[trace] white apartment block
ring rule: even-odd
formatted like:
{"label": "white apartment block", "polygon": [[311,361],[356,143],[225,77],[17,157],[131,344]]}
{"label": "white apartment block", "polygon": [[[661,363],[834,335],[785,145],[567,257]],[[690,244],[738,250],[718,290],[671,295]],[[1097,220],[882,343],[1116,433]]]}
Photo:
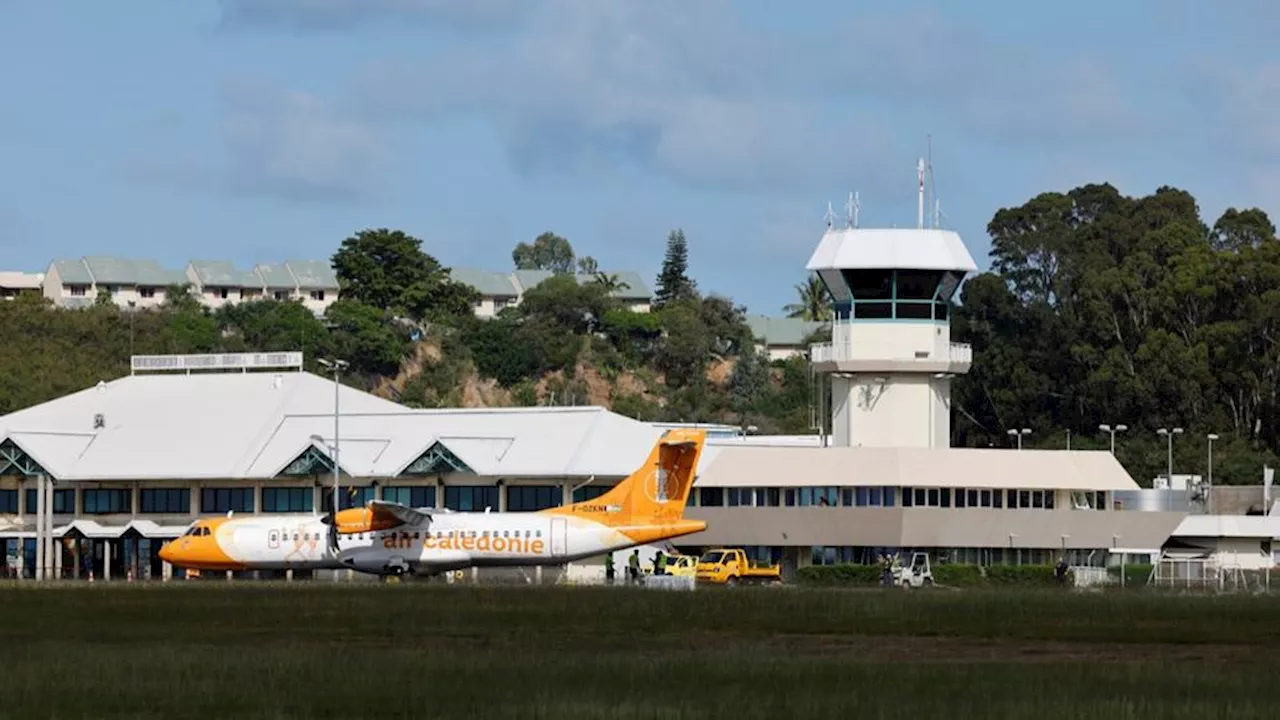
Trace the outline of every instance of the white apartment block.
{"label": "white apartment block", "polygon": [[[517,270],[509,272],[497,272],[468,268],[456,267],[451,269],[451,278],[476,290],[481,298],[475,303],[474,310],[477,317],[492,318],[508,306],[518,305],[525,292],[553,276],[553,272],[542,270]],[[633,271],[601,271],[606,276],[614,276],[619,285],[610,293],[633,312],[649,312],[651,308],[652,292],[639,274]],[[595,282],[595,275],[574,275],[579,283]]]}
{"label": "white apartment block", "polygon": [[237,270],[232,263],[223,261],[190,261],[184,270],[169,270],[150,260],[134,260],[110,257],[85,257],[78,259],[58,259],[51,262],[39,283],[44,295],[60,307],[74,308],[91,306],[102,292],[106,292],[117,305],[123,308],[145,308],[163,304],[168,287],[185,284],[202,304],[213,309],[229,303],[269,297],[279,300],[298,300],[319,316],[338,296],[338,281],[328,262],[312,260],[287,260],[283,263],[259,265],[250,270]]}

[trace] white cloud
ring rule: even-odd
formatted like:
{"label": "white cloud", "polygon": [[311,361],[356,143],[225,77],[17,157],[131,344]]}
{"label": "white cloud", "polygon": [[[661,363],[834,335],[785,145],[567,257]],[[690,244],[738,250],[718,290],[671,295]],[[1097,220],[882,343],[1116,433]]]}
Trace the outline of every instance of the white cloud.
{"label": "white cloud", "polygon": [[929,13],[868,14],[816,36],[767,31],[747,25],[729,0],[679,5],[660,0],[644,3],[617,3],[598,0],[551,0],[537,5],[518,34],[479,39],[423,65],[387,61],[367,68],[358,78],[359,104],[424,119],[466,112],[488,118],[503,133],[513,165],[523,173],[572,172],[624,164],[653,169],[688,182],[740,189],[811,191],[840,178],[880,180],[895,138],[920,130],[889,128],[883,120],[886,107],[955,136],[966,134],[1030,142],[1092,141],[1134,130],[1134,114],[1104,65],[1086,58],[1052,67],[1026,47],[996,45],[977,30],[954,26]]}
{"label": "white cloud", "polygon": [[509,24],[523,16],[528,5],[520,0],[216,0],[222,26],[233,29],[242,29],[258,27],[283,28],[298,31],[329,31],[346,30],[376,22],[411,22],[434,23],[462,29],[483,29]]}
{"label": "white cloud", "polygon": [[389,154],[384,139],[376,127],[340,113],[315,96],[299,92],[286,92],[253,83],[233,83],[227,89],[228,112],[223,125],[228,165],[227,179],[233,188],[240,191],[298,198],[349,198],[358,196],[375,184]]}

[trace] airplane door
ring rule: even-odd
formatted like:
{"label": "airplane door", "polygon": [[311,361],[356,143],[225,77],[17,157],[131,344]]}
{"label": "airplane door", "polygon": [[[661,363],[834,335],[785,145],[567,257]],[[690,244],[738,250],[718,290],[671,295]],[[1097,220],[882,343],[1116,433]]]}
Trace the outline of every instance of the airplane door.
{"label": "airplane door", "polygon": [[551,552],[553,556],[560,557],[567,554],[567,519],[562,517],[553,517],[551,525]]}

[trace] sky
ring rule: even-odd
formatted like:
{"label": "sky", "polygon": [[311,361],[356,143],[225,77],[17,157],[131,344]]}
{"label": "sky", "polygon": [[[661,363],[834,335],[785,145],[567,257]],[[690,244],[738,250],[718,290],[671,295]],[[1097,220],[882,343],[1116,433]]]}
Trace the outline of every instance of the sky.
{"label": "sky", "polygon": [[155,259],[178,270],[190,259],[227,259],[243,266],[292,258],[329,258],[344,238],[364,228],[404,229],[445,265],[510,270],[512,247],[550,229],[607,268],[657,276],[669,230],[682,228],[688,240],[690,273],[703,291],[729,295],[755,313],[780,314],[823,231],[829,202],[843,224],[848,193],[859,192],[861,226],[911,226],[916,222],[917,160],[932,146],[933,179],[944,227],[958,231],[981,269],[989,265],[986,226],[998,208],[1017,206],[1039,193],[1106,181],[1135,196],[1169,184],[1192,192],[1210,224],[1228,207],[1257,207],[1280,215],[1280,58],[1274,51],[1280,3],[1246,0],[1214,4],[1184,0],[1061,3],[718,0],[338,0],[0,0],[0,77],[6,100],[0,113],[0,269],[41,271],[52,258],[103,255]]}

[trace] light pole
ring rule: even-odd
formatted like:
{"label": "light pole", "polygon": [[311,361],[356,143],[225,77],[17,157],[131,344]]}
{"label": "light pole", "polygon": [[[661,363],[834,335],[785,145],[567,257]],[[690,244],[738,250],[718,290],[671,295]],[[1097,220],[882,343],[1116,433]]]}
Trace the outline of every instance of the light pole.
{"label": "light pole", "polygon": [[1212,515],[1212,507],[1213,473],[1213,455],[1212,450],[1214,441],[1220,439],[1217,434],[1211,433],[1206,436],[1208,441],[1207,476],[1207,489],[1205,499],[1208,512]]}
{"label": "light pole", "polygon": [[1183,428],[1177,427],[1170,429],[1160,427],[1157,431],[1158,435],[1166,437],[1167,441],[1167,486],[1166,490],[1168,499],[1167,504],[1167,509],[1172,510],[1171,506],[1172,492],[1172,474],[1173,464],[1172,447],[1173,437],[1184,432]]}
{"label": "light pole", "polygon": [[[334,435],[332,463],[333,467],[333,484],[332,511],[335,516],[339,509],[340,477],[339,472],[339,416],[340,373],[350,364],[346,361],[339,359],[318,359],[320,364],[333,372],[334,384]],[[333,578],[338,579],[338,575],[336,572]]]}
{"label": "light pole", "polygon": [[1022,450],[1022,437],[1031,433],[1031,429],[1027,428],[1022,428],[1021,430],[1015,429],[1011,429],[1007,430],[1007,434],[1017,439],[1017,449]]}
{"label": "light pole", "polygon": [[1113,426],[1109,424],[1101,424],[1098,428],[1102,431],[1110,434],[1110,449],[1113,456],[1115,452],[1115,436],[1117,432],[1123,432],[1127,430],[1127,426],[1123,424],[1120,424]]}

